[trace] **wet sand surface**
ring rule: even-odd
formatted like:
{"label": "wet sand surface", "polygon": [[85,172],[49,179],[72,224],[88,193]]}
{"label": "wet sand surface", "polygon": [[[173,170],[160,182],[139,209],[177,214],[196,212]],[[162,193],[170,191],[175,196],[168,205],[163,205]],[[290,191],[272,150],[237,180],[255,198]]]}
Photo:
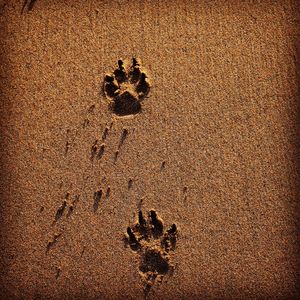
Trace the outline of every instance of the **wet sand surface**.
{"label": "wet sand surface", "polygon": [[52,1],[38,0],[23,7],[23,1],[2,1],[0,2],[1,90],[0,150],[1,154],[0,203],[1,232],[0,239],[0,295],[2,299],[122,299],[273,298],[282,299],[299,297],[299,79],[299,9],[296,1],[264,1],[254,4],[249,1]]}

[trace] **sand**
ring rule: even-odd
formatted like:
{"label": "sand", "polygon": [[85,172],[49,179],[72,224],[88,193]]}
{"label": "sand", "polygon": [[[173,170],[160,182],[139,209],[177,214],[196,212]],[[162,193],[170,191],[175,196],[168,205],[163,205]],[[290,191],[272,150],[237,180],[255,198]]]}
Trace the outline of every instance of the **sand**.
{"label": "sand", "polygon": [[295,1],[142,1],[103,1],[39,0],[31,2],[0,0],[1,93],[0,146],[1,157],[0,200],[0,295],[2,299],[149,299],[263,298],[276,299],[299,298],[299,132],[300,127],[299,106],[299,3]]}

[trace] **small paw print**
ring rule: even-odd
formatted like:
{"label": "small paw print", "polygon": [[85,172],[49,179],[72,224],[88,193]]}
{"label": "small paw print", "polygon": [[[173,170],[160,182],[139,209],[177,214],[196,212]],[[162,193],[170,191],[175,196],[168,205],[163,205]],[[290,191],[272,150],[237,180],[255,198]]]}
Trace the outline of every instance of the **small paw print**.
{"label": "small paw print", "polygon": [[145,286],[144,292],[146,296],[152,287],[156,282],[161,283],[166,274],[172,274],[174,268],[170,261],[170,251],[174,251],[176,247],[177,237],[177,227],[174,223],[169,229],[164,232],[163,222],[154,210],[151,210],[148,215],[148,219],[144,218],[142,211],[139,211],[138,219],[137,223],[132,226],[127,228],[126,238],[125,240],[127,245],[129,245],[132,250],[140,255],[140,262],[139,271]]}
{"label": "small paw print", "polygon": [[132,65],[128,67],[124,66],[124,62],[121,60],[118,61],[118,68],[111,74],[105,76],[104,81],[104,92],[107,98],[111,101],[110,106],[111,109],[116,115],[123,116],[135,114],[141,112],[141,101],[146,97],[150,89],[150,85],[146,73],[141,69],[140,64],[134,57],[132,60]]}

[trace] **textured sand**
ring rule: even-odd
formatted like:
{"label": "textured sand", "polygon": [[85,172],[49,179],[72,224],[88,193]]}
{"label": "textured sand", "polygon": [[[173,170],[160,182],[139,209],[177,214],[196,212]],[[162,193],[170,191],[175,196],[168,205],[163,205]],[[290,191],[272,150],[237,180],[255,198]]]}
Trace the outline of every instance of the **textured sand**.
{"label": "textured sand", "polygon": [[[165,230],[175,223],[178,229],[176,247],[167,253],[174,270],[165,274],[162,284],[156,282],[147,295],[152,299],[237,298],[299,298],[299,121],[299,58],[299,10],[297,1],[264,1],[254,4],[249,1],[82,1],[37,0],[29,12],[27,5],[22,12],[23,1],[1,1],[0,6],[0,75],[1,89],[0,150],[1,154],[0,203],[0,237],[0,299],[143,299],[145,283],[139,272],[141,250],[134,251],[125,236],[128,226],[135,231],[139,208],[145,214],[153,209],[162,220]],[[150,91],[142,102],[142,112],[130,117],[117,118],[109,108],[110,102],[103,91],[104,76],[115,71],[119,58],[128,64],[133,57],[139,58],[151,84]],[[154,247],[161,247],[152,239]]]}

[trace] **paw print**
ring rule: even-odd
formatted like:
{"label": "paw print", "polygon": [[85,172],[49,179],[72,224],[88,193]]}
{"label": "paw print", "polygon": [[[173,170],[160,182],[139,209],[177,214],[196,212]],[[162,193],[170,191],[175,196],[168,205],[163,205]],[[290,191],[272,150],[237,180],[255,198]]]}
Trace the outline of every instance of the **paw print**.
{"label": "paw print", "polygon": [[143,215],[142,211],[139,211],[138,219],[137,223],[132,226],[127,228],[126,241],[127,246],[128,244],[132,250],[140,255],[140,260],[139,271],[145,286],[144,293],[145,291],[145,297],[149,292],[151,288],[156,282],[161,283],[165,275],[169,273],[172,274],[174,268],[170,262],[170,251],[174,251],[176,247],[177,235],[177,227],[174,223],[169,229],[164,232],[163,222],[154,210],[150,210],[147,220]]}
{"label": "paw print", "polygon": [[104,92],[107,98],[111,101],[110,108],[116,115],[123,116],[135,114],[141,112],[141,102],[147,95],[149,93],[150,87],[147,76],[142,70],[138,61],[134,57],[132,60],[132,65],[129,67],[124,66],[124,62],[121,60],[118,61],[118,68],[111,74],[105,76],[104,83]]}

